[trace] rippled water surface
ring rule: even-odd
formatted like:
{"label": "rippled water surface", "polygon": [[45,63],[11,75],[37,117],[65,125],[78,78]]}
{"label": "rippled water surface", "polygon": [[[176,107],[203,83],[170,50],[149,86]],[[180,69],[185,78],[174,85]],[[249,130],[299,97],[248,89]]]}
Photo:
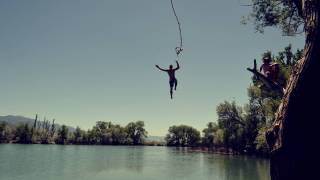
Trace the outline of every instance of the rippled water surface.
{"label": "rippled water surface", "polygon": [[94,180],[269,180],[269,160],[243,156],[229,156],[207,153],[195,152],[185,149],[162,147],[147,147],[141,146],[137,147],[131,146],[70,146],[48,145],[28,145],[0,144],[0,180]]}

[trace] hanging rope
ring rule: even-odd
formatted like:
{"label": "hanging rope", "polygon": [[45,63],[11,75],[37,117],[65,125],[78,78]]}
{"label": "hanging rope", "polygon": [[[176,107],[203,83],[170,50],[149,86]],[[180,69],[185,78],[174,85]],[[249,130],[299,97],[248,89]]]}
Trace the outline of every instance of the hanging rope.
{"label": "hanging rope", "polygon": [[179,19],[177,15],[174,7],[173,0],[169,0],[171,1],[171,6],[177,22],[179,30],[180,44],[180,46],[175,48],[176,54],[178,57],[179,55],[183,50],[183,42],[181,29],[181,25]]}

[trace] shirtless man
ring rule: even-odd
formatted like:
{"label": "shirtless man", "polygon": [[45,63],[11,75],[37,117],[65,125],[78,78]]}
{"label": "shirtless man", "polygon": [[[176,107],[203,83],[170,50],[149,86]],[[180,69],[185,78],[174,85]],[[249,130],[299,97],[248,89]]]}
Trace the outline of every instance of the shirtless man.
{"label": "shirtless man", "polygon": [[270,78],[270,76],[272,72],[272,68],[271,61],[270,57],[267,56],[262,59],[263,63],[260,68],[260,72],[263,71],[263,73],[266,77]]}
{"label": "shirtless man", "polygon": [[175,71],[179,69],[180,67],[178,61],[176,61],[177,67],[175,68],[174,69],[172,64],[171,66],[170,64],[169,69],[164,69],[160,68],[157,64],[156,66],[159,70],[167,72],[169,76],[170,92],[171,100],[173,97],[172,98],[173,92],[173,86],[175,91],[176,90],[177,84],[178,82],[175,76]]}
{"label": "shirtless man", "polygon": [[260,68],[260,72],[263,71],[263,74],[268,78],[274,81],[275,83],[278,79],[278,75],[279,75],[280,68],[278,63],[271,63],[272,61],[270,57],[268,56],[267,56],[263,58],[263,63]]}

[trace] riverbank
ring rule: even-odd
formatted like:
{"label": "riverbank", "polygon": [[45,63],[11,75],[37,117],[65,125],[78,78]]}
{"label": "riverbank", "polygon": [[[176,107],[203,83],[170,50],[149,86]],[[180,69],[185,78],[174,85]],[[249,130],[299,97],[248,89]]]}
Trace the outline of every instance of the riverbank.
{"label": "riverbank", "polygon": [[[29,145],[49,145],[68,146],[79,146],[83,145],[88,146],[113,146],[117,147],[122,146],[151,146],[165,147],[177,149],[188,152],[208,153],[212,154],[227,155],[235,156],[242,155],[258,157],[263,158],[269,158],[269,154],[265,154],[247,153],[243,153],[235,151],[231,149],[227,149],[223,147],[219,147],[211,148],[200,146],[189,147],[173,146],[167,146],[165,142],[162,142],[153,141],[149,142],[146,142],[142,144],[135,145],[131,144],[111,145],[112,144],[107,145],[99,144],[70,144],[72,143],[64,144],[48,143],[40,143],[42,142],[34,143],[29,143]],[[18,144],[23,145],[23,143],[11,142],[7,142],[9,143],[0,143],[0,145],[3,144]]]}

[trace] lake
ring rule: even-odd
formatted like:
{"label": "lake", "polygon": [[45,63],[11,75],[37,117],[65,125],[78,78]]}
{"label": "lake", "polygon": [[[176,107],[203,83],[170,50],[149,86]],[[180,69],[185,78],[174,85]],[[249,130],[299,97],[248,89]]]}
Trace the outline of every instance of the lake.
{"label": "lake", "polygon": [[63,146],[55,145],[28,145],[6,144],[0,144],[0,180],[94,180],[192,180],[270,180],[269,173],[269,160],[245,156],[233,156],[191,151],[186,148],[152,147],[144,146],[85,146],[67,145]]}

